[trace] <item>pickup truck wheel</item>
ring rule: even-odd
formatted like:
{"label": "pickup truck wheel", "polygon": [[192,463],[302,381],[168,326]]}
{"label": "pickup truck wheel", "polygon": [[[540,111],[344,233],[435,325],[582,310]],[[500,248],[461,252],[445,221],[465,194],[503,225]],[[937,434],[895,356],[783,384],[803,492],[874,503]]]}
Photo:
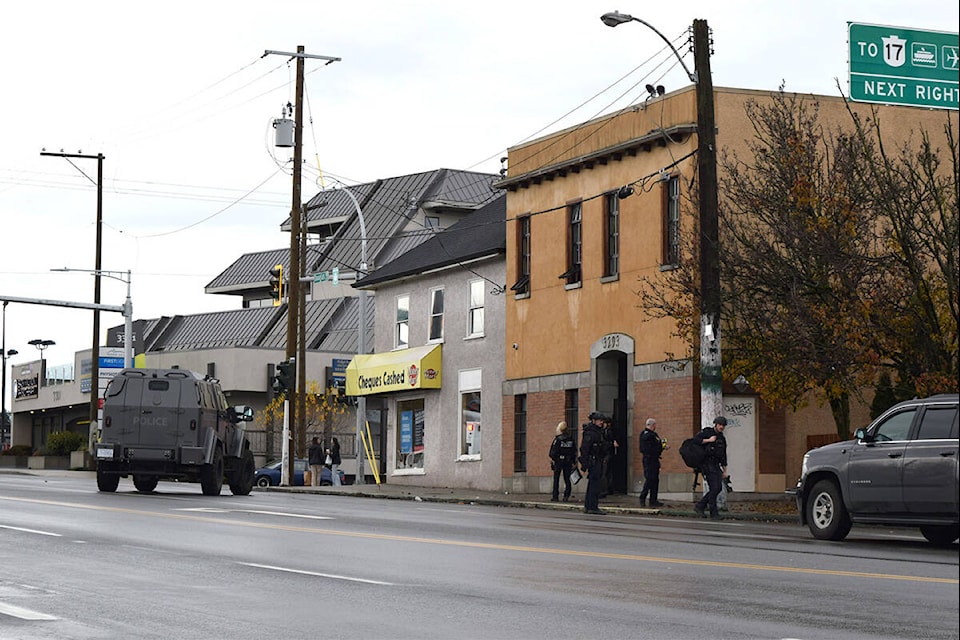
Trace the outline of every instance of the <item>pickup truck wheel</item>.
{"label": "pickup truck wheel", "polygon": [[157,476],[141,475],[135,475],[133,479],[134,485],[137,490],[142,493],[152,493],[157,487],[159,478]]}
{"label": "pickup truck wheel", "polygon": [[931,544],[942,546],[950,545],[960,537],[960,525],[927,525],[919,527],[922,534]]}
{"label": "pickup truck wheel", "polygon": [[234,475],[230,484],[230,488],[233,495],[248,495],[251,491],[254,485],[254,480],[256,469],[255,461],[252,452],[248,449],[242,453],[239,463],[239,467]]}
{"label": "pickup truck wheel", "polygon": [[204,465],[201,471],[200,480],[203,495],[212,496],[220,495],[223,483],[224,469],[224,464],[222,451],[218,446],[214,453],[213,461],[209,464]]}
{"label": "pickup truck wheel", "polygon": [[98,469],[97,474],[97,482],[98,490],[102,492],[115,492],[119,486],[120,476],[115,474],[108,474]]}
{"label": "pickup truck wheel", "polygon": [[844,539],[850,531],[852,523],[839,490],[834,482],[827,480],[821,480],[814,485],[808,497],[806,504],[806,518],[809,529],[814,537],[819,539],[839,541]]}

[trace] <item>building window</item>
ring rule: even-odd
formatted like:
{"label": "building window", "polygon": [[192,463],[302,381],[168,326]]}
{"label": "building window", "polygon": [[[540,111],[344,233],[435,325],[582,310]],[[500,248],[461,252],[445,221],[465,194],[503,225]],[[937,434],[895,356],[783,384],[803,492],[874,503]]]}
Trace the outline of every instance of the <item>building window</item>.
{"label": "building window", "polygon": [[440,231],[440,216],[425,216],[425,229],[432,231]]}
{"label": "building window", "polygon": [[481,454],[481,390],[482,370],[478,369],[460,371],[459,376],[460,408],[461,417],[460,424],[460,456],[467,456],[479,458]]}
{"label": "building window", "polygon": [[582,203],[578,202],[568,207],[567,248],[567,270],[558,277],[566,280],[567,285],[579,284],[582,279],[581,271],[582,259]]}
{"label": "building window", "polygon": [[474,280],[470,282],[470,302],[469,319],[468,336],[482,336],[484,332],[484,297],[485,289],[483,280]]}
{"label": "building window", "polygon": [[603,276],[616,276],[619,272],[619,218],[620,214],[619,207],[620,199],[615,191],[605,197],[604,252],[605,259]]}
{"label": "building window", "polygon": [[663,184],[664,201],[663,206],[663,247],[662,266],[679,266],[680,256],[680,180],[678,176],[670,176]]}
{"label": "building window", "polygon": [[404,295],[396,297],[396,310],[394,338],[395,336],[394,347],[398,349],[407,347],[409,343],[409,295]]}
{"label": "building window", "polygon": [[514,472],[526,472],[526,444],[527,422],[527,394],[515,395],[514,414]]}
{"label": "building window", "polygon": [[396,470],[410,469],[424,469],[424,434],[425,424],[424,403],[423,399],[406,401],[398,401],[397,406],[398,423],[396,432],[398,441],[397,447]]}
{"label": "building window", "polygon": [[531,223],[530,216],[525,216],[517,219],[517,282],[510,288],[518,295],[529,295],[531,291],[530,285],[531,253]]}
{"label": "building window", "polygon": [[565,397],[564,418],[569,428],[569,433],[574,437],[574,442],[578,442],[579,418],[579,389],[567,389],[565,392]]}
{"label": "building window", "polygon": [[443,337],[444,311],[444,289],[438,288],[431,290],[431,300],[429,330],[429,341],[442,341]]}

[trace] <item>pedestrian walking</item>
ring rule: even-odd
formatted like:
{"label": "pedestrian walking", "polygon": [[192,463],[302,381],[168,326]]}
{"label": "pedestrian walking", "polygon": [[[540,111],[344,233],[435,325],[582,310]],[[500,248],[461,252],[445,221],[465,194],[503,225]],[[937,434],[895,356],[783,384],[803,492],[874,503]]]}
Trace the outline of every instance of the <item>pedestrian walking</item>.
{"label": "pedestrian walking", "polygon": [[650,507],[660,507],[664,505],[658,500],[659,480],[662,451],[669,448],[656,431],[657,423],[655,419],[647,418],[645,428],[639,438],[639,447],[642,457],[644,477],[644,484],[639,497],[640,506],[646,506],[646,502],[649,495]]}
{"label": "pedestrian walking", "polygon": [[710,517],[716,519],[720,517],[717,501],[724,479],[727,475],[726,441],[723,435],[723,431],[727,425],[727,419],[721,415],[715,418],[712,428],[707,426],[694,436],[705,448],[707,455],[699,470],[702,475],[707,486],[707,491],[701,499],[695,504],[695,510],[698,515],[703,516],[708,508]]}
{"label": "pedestrian walking", "polygon": [[556,434],[549,451],[553,473],[553,480],[551,501],[555,502],[559,501],[559,482],[562,475],[564,482],[563,502],[568,502],[572,491],[571,472],[576,464],[576,451],[575,442],[566,422],[562,421],[557,424]]}

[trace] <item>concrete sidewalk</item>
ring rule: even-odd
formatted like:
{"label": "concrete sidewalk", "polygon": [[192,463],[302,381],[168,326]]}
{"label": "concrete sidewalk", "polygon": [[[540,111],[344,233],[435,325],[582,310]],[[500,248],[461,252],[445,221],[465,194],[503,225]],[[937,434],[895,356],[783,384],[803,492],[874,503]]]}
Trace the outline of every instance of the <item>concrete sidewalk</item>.
{"label": "concrete sidewalk", "polygon": [[[423,487],[371,483],[346,485],[339,487],[328,486],[316,487],[305,486],[254,488],[254,492],[284,492],[322,496],[344,496],[442,503],[467,504],[583,512],[582,495],[572,495],[570,502],[551,502],[549,494],[523,494],[455,488]],[[721,516],[727,519],[754,520],[798,523],[795,503],[791,495],[742,493],[735,492],[728,495],[727,505]],[[655,515],[681,517],[696,517],[693,507],[696,498],[693,493],[660,495],[660,499],[664,506],[657,508],[641,507],[636,496],[625,494],[614,494],[600,500],[600,511],[609,514]],[[0,468],[0,474],[17,474],[54,477],[86,477],[95,486],[96,480],[95,471],[41,470],[17,468]]]}
{"label": "concrete sidewalk", "polygon": [[[523,494],[455,488],[415,487],[392,484],[357,484],[338,487],[327,486],[321,487],[270,487],[254,491],[280,491],[319,495],[337,495],[357,497],[465,504],[572,511],[583,511],[582,496],[573,495],[569,502],[551,502],[549,494]],[[725,510],[721,512],[722,517],[732,519],[797,522],[796,506],[792,496],[772,494],[742,494],[730,493]],[[663,495],[659,498],[665,505],[657,508],[641,507],[636,496],[615,493],[600,500],[600,511],[610,514],[660,515],[668,516],[697,517],[694,511],[695,496],[691,493],[682,495]]]}

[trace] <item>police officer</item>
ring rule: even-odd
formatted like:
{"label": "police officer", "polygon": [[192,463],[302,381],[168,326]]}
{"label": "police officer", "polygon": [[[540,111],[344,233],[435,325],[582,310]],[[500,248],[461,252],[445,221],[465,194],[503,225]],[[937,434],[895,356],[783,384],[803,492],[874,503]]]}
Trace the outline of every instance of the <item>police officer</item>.
{"label": "police officer", "polygon": [[707,455],[699,470],[707,484],[708,492],[695,504],[695,510],[698,515],[704,516],[707,507],[711,518],[716,519],[720,518],[717,501],[723,481],[727,474],[727,466],[726,443],[723,432],[727,424],[727,419],[721,415],[715,418],[712,428],[707,426],[694,436],[706,449]]}
{"label": "police officer", "polygon": [[664,506],[658,499],[659,479],[662,451],[668,448],[656,432],[657,424],[655,419],[647,418],[645,428],[639,437],[639,448],[642,455],[644,477],[645,481],[639,496],[640,505],[645,507],[647,498],[649,495],[651,508]]}
{"label": "police officer", "polygon": [[552,496],[551,501],[555,502],[559,501],[559,481],[562,474],[565,483],[563,502],[569,501],[572,489],[570,474],[576,464],[576,446],[573,436],[569,431],[566,421],[561,421],[556,427],[556,435],[551,445],[549,452],[553,474]]}
{"label": "police officer", "polygon": [[588,480],[585,496],[584,513],[603,516],[603,512],[599,510],[599,502],[603,470],[603,462],[605,446],[603,428],[605,416],[598,412],[591,412],[588,417],[588,422],[582,426],[582,436],[580,450],[580,465],[583,472],[587,474]]}

